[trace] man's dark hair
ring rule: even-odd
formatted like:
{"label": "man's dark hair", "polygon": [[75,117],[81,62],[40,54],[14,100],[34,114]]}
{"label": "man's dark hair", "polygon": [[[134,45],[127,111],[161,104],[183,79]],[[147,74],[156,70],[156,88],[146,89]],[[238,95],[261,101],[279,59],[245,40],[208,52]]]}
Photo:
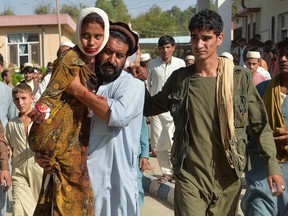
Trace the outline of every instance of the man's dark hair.
{"label": "man's dark hair", "polygon": [[26,73],[34,73],[34,68],[30,66],[28,66],[22,69],[24,70],[22,72],[24,73],[28,72]]}
{"label": "man's dark hair", "polygon": [[219,36],[220,34],[223,30],[223,23],[222,19],[220,15],[214,11],[206,9],[202,10],[192,17],[189,24],[189,31],[191,32],[197,29],[200,30],[213,31],[216,36]]}
{"label": "man's dark hair", "polygon": [[112,38],[116,38],[122,41],[123,43],[128,45],[129,47],[129,51],[128,49],[127,55],[127,57],[129,53],[132,48],[132,43],[130,39],[127,35],[120,31],[114,30],[110,30],[110,35]]}
{"label": "man's dark hair", "polygon": [[13,96],[18,93],[27,93],[32,96],[33,94],[33,92],[31,88],[28,84],[24,83],[20,83],[16,85],[12,90],[12,94]]}
{"label": "man's dark hair", "polygon": [[171,44],[173,46],[175,45],[175,41],[173,37],[168,35],[163,35],[165,36],[161,36],[158,41],[158,46],[163,46],[169,44]]}
{"label": "man's dark hair", "polygon": [[3,66],[4,64],[4,62],[2,54],[0,52],[0,66]]}
{"label": "man's dark hair", "polygon": [[3,70],[1,74],[2,80],[3,80],[5,76],[6,78],[7,74],[8,76],[9,70],[5,70],[7,69]]}
{"label": "man's dark hair", "polygon": [[239,38],[237,41],[237,43],[245,42],[246,44],[246,39],[244,38]]}
{"label": "man's dark hair", "polygon": [[277,47],[279,51],[288,51],[288,37],[287,37],[281,41],[278,43],[277,42]]}

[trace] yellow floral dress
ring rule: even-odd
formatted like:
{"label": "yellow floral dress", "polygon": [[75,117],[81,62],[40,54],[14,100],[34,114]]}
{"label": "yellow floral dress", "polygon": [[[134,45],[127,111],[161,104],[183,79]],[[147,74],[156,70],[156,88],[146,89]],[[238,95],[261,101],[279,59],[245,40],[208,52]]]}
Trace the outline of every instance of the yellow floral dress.
{"label": "yellow floral dress", "polygon": [[34,215],[40,216],[56,215],[83,216],[87,216],[94,215],[94,207],[93,192],[89,178],[87,164],[87,156],[89,133],[89,119],[87,115],[88,112],[86,106],[70,94],[65,92],[66,87],[75,77],[78,73],[82,84],[86,85],[94,83],[90,80],[96,80],[95,76],[79,56],[77,48],[68,51],[57,59],[54,63],[54,70],[50,82],[42,96],[37,102],[46,104],[51,110],[50,117],[41,124],[34,123],[30,131],[29,138],[29,144],[32,151],[49,154],[51,158],[49,162],[54,169],[53,174],[48,174],[44,172],[42,186],[39,198]]}

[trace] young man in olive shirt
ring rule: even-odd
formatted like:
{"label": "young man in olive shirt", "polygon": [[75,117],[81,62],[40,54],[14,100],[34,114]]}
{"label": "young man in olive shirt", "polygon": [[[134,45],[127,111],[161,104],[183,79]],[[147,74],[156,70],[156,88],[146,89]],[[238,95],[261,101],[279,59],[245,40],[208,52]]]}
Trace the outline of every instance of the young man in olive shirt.
{"label": "young man in olive shirt", "polygon": [[[249,124],[253,137],[258,141],[260,153],[266,161],[269,185],[274,196],[280,195],[283,191],[283,181],[281,170],[275,156],[276,151],[271,131],[266,114],[266,110],[247,70],[239,67],[235,67],[231,60],[217,57],[217,49],[223,40],[223,22],[221,18],[216,12],[209,10],[202,10],[190,20],[189,28],[193,53],[195,57],[195,65],[174,71],[165,84],[160,92],[152,97],[147,94],[145,99],[144,114],[150,116],[169,111],[174,118],[175,128],[171,153],[171,160],[176,178],[175,189],[175,201],[174,210],[176,216],[205,215],[237,215],[237,210],[239,198],[242,187],[240,177],[247,167],[246,149],[247,139],[246,129]],[[273,183],[276,185],[274,190]]]}

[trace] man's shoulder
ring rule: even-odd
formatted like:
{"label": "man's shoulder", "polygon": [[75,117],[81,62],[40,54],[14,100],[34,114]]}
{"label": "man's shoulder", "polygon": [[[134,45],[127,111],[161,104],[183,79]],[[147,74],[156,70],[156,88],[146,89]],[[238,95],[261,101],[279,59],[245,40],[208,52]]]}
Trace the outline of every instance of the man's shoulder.
{"label": "man's shoulder", "polygon": [[21,120],[20,120],[19,116],[15,116],[14,118],[10,119],[7,123],[6,128],[12,127],[17,124],[22,124]]}
{"label": "man's shoulder", "polygon": [[116,81],[117,82],[126,82],[124,81],[134,83],[138,85],[141,84],[139,85],[143,84],[144,86],[144,82],[141,80],[137,78],[134,78],[131,73],[129,73],[124,70],[123,70],[120,75],[114,82]]}
{"label": "man's shoulder", "polygon": [[181,67],[173,71],[173,72],[169,78],[170,79],[175,80],[173,81],[178,80],[180,81],[189,77],[194,73],[196,72],[194,71],[195,65],[191,65],[189,66]]}
{"label": "man's shoulder", "polygon": [[148,63],[147,68],[152,68],[158,66],[156,65],[160,65],[164,62],[159,58],[155,58],[157,59],[153,59]]}
{"label": "man's shoulder", "polygon": [[234,75],[240,75],[249,76],[247,77],[251,76],[251,73],[249,69],[247,68],[235,65],[234,68]]}
{"label": "man's shoulder", "polygon": [[263,97],[264,94],[267,88],[267,87],[269,84],[271,80],[269,79],[267,80],[266,80],[258,84],[256,87],[261,97]]}
{"label": "man's shoulder", "polygon": [[176,57],[172,56],[172,62],[175,61],[173,62],[177,62],[181,63],[185,65],[185,61],[183,59]]}
{"label": "man's shoulder", "polygon": [[234,78],[235,86],[237,86],[237,88],[244,88],[248,85],[251,84],[252,78],[250,70],[246,68],[239,66],[234,66]]}
{"label": "man's shoulder", "polygon": [[12,88],[2,82],[0,82],[1,96],[3,92],[4,93],[10,92],[8,93],[12,92]]}

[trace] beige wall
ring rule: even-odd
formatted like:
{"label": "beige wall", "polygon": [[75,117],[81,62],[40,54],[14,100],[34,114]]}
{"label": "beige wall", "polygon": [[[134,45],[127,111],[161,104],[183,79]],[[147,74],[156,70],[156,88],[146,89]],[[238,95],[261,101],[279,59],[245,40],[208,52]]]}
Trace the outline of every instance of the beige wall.
{"label": "beige wall", "polygon": [[[12,33],[37,33],[39,34],[40,50],[40,66],[46,66],[49,61],[54,61],[56,58],[56,53],[58,49],[59,45],[58,26],[54,25],[56,26],[41,26],[11,27],[0,27],[0,53],[3,55],[5,63],[10,63],[5,61],[9,60],[8,59],[7,40],[7,34]],[[71,40],[69,39],[73,37],[70,32],[65,31],[65,28],[62,27],[62,41]],[[43,38],[44,40],[44,45],[43,42]]]}

